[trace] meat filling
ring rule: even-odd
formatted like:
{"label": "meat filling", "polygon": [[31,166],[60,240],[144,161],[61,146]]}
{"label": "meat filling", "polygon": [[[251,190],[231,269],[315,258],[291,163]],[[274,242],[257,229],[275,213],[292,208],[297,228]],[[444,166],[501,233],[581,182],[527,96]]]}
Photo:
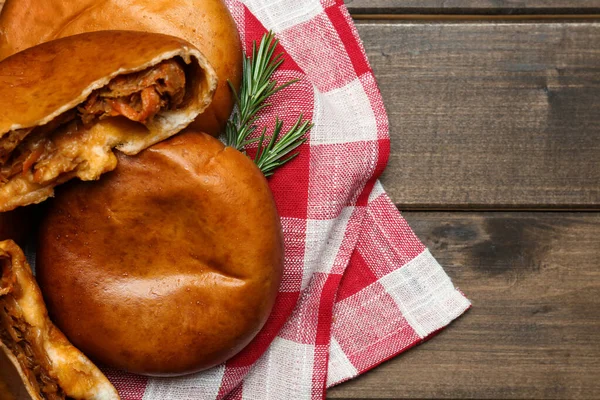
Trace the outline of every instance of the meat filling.
{"label": "meat filling", "polygon": [[[37,163],[50,159],[57,159],[57,147],[52,143],[57,138],[77,134],[83,138],[87,137],[81,132],[99,120],[109,117],[122,116],[130,120],[145,124],[153,119],[160,111],[177,109],[183,105],[186,91],[186,78],[183,62],[177,59],[169,59],[140,72],[115,77],[104,87],[93,92],[84,102],[74,109],[61,115],[46,125],[30,129],[21,129],[13,131],[0,140],[0,182],[5,183],[19,173],[25,174],[33,170]],[[44,174],[34,172],[33,181],[40,184]],[[67,170],[77,167],[78,160],[71,160],[71,165]]]}
{"label": "meat filling", "polygon": [[161,63],[156,66],[137,73],[116,77],[105,87],[94,92],[78,109],[84,124],[88,124],[99,118],[121,115],[131,120],[144,123],[163,109],[174,109],[183,102],[185,91],[185,73],[181,64],[175,60],[168,60]]}
{"label": "meat filling", "polygon": [[2,277],[0,281],[0,339],[8,348],[17,359],[30,385],[40,394],[41,398],[51,400],[63,400],[68,398],[50,373],[50,362],[43,348],[40,335],[36,335],[33,328],[26,323],[14,296],[18,296],[20,289],[15,277],[11,274],[10,261],[6,259],[1,259]]}
{"label": "meat filling", "polygon": [[15,149],[29,134],[32,130],[32,128],[28,128],[22,129],[15,130],[11,132],[1,141],[0,146],[0,163],[5,163]]}

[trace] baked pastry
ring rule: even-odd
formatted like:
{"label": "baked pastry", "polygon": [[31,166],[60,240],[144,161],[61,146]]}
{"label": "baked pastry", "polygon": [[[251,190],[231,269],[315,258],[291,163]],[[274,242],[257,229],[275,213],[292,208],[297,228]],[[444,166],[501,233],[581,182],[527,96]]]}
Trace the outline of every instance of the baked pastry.
{"label": "baked pastry", "polygon": [[0,389],[11,394],[17,399],[23,399],[26,393],[34,400],[57,400],[68,399],[110,400],[119,399],[117,391],[97,367],[78,350],[72,346],[60,331],[49,320],[42,296],[22,251],[12,240],[0,242]]}
{"label": "baked pastry", "polygon": [[223,0],[23,0],[7,0],[0,16],[0,59],[30,47],[46,41],[80,33],[99,30],[130,30],[162,33],[182,38],[191,43],[202,52],[214,68],[219,80],[213,103],[192,125],[196,129],[216,135],[222,130],[232,111],[234,104],[234,98],[227,82],[229,80],[235,88],[239,89],[242,73],[242,54],[240,40],[235,23]]}
{"label": "baked pastry", "polygon": [[85,180],[96,180],[102,173],[115,169],[116,161],[112,147],[131,155],[180,131],[210,104],[216,86],[217,78],[212,68],[201,53],[188,42],[167,35],[125,31],[101,31],[77,35],[44,43],[16,54],[0,62],[0,192],[0,213],[24,205],[41,202],[52,195],[55,186],[75,177]]}
{"label": "baked pastry", "polygon": [[41,225],[36,264],[37,276],[53,319],[73,343],[92,359],[105,365],[141,374],[156,375],[175,375],[195,372],[222,363],[245,347],[259,331],[268,318],[278,291],[283,267],[283,241],[279,217],[267,182],[261,172],[247,156],[206,134],[187,132],[155,145],[134,157],[119,156],[119,166],[98,182],[72,182],[60,188]]}

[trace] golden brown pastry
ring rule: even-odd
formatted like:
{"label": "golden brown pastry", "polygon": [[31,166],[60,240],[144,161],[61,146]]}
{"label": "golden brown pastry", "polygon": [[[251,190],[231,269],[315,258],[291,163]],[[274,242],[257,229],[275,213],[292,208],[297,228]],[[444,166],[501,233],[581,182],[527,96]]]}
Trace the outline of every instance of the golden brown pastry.
{"label": "golden brown pastry", "polygon": [[198,48],[213,66],[219,79],[218,86],[213,103],[196,121],[193,127],[215,135],[223,128],[233,108],[234,100],[227,83],[229,79],[237,89],[240,85],[242,69],[241,63],[242,55],[240,42],[235,23],[222,0],[23,0],[8,0],[0,16],[0,59],[17,52],[45,41],[88,31],[121,29],[153,32],[167,34],[185,39]]}
{"label": "golden brown pastry", "polygon": [[72,182],[59,190],[42,224],[37,255],[37,276],[54,321],[74,344],[94,360],[110,366],[141,374],[166,375],[190,373],[222,363],[245,347],[263,326],[272,308],[281,278],[283,259],[282,235],[279,218],[266,179],[248,157],[206,134],[186,132],[152,147],[134,157],[119,156],[118,168],[96,183]]}
{"label": "golden brown pastry", "polygon": [[19,372],[13,363],[12,358],[9,358],[7,352],[3,351],[0,351],[0,400],[30,400],[31,398],[21,376],[20,377]]}
{"label": "golden brown pastry", "polygon": [[75,177],[85,180],[96,180],[103,173],[114,169],[117,161],[112,147],[131,155],[180,131],[210,104],[216,85],[216,75],[202,54],[188,42],[167,35],[122,31],[101,31],[67,37],[39,45],[16,54],[0,62],[0,213],[24,205],[41,202],[52,195],[55,186]]}
{"label": "golden brown pastry", "polygon": [[22,251],[12,240],[0,242],[0,380],[4,389],[19,399],[23,399],[26,391],[33,400],[60,400],[68,398],[77,399],[110,400],[119,399],[118,393],[102,373],[81,352],[71,345],[65,337],[49,320],[42,296]]}

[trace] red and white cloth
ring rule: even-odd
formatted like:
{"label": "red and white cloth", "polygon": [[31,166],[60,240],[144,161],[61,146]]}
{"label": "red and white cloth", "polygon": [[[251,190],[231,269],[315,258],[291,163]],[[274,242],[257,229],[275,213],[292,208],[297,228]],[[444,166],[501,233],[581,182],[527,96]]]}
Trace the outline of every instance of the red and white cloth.
{"label": "red and white cloth", "polygon": [[227,4],[238,26],[246,50],[268,30],[273,30],[280,41],[278,51],[284,53],[285,61],[275,76],[280,82],[299,77],[300,82],[278,93],[260,122],[273,127],[275,116],[282,117],[288,127],[302,114],[315,123],[298,157],[275,173],[270,182],[282,220],[286,255],[284,278],[273,312],[264,329],[246,349],[225,364],[195,375],[177,378],[146,378],[111,370],[105,371],[125,400],[204,399],[323,399],[327,388],[356,376],[421,342],[462,314],[471,304],[455,287],[441,267],[417,238],[391,202],[377,179],[387,163],[390,147],[386,112],[364,49],[343,0],[228,0]]}

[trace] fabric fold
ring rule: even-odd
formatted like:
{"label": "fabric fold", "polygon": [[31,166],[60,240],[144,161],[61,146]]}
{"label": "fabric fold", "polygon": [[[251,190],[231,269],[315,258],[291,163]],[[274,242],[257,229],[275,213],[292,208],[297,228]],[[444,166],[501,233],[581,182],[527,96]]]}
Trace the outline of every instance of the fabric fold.
{"label": "fabric fold", "polygon": [[467,310],[471,303],[453,284],[441,266],[416,237],[389,198],[379,183],[372,193],[359,240],[340,286],[333,312],[333,321],[327,379],[327,388],[357,376],[420,343],[433,333],[443,328]]}

